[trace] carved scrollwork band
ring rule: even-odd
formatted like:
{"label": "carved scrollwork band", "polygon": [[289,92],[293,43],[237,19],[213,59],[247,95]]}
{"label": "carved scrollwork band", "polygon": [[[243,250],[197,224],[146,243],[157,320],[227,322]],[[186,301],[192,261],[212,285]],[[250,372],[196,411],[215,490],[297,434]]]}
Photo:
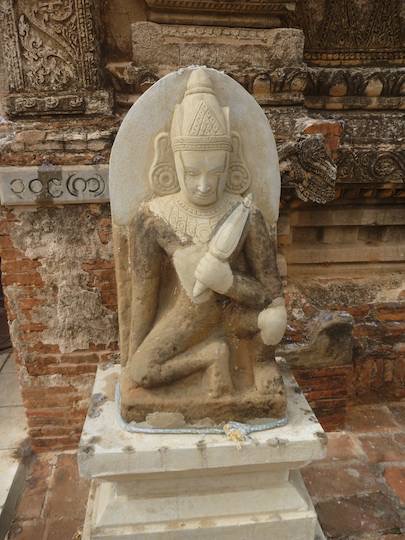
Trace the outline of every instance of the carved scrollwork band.
{"label": "carved scrollwork band", "polygon": [[154,22],[163,22],[171,24],[189,24],[198,20],[200,24],[209,24],[213,25],[220,24],[230,26],[234,25],[264,27],[290,26],[294,19],[296,0],[250,0],[246,1],[238,0],[146,0],[148,7],[148,19]]}
{"label": "carved scrollwork band", "polygon": [[[7,104],[8,112],[15,115],[27,114],[58,113],[97,112],[104,112],[108,97],[104,97],[99,106],[99,96],[92,97],[92,93],[101,88],[100,56],[96,10],[96,0],[47,0],[34,0],[30,3],[23,0],[3,0],[0,4],[0,31],[6,64],[10,92],[16,92],[8,98]],[[76,97],[70,93],[76,90],[82,93]],[[97,111],[98,106],[103,110]]]}
{"label": "carved scrollwork band", "polygon": [[71,167],[61,167],[45,166],[38,169],[34,167],[6,167],[0,169],[0,190],[1,204],[7,206],[32,205],[63,204],[93,202],[105,202],[109,201],[108,186],[108,166],[93,167],[79,166],[75,168]]}
{"label": "carved scrollwork band", "polygon": [[[309,68],[305,65],[295,67],[282,67],[267,71],[259,71],[255,73],[227,72],[253,95],[260,104],[291,104],[304,103],[309,109],[382,109],[398,109],[405,106],[405,68]],[[148,68],[135,67],[132,63],[124,64],[118,64],[110,63],[107,68],[115,80],[116,86],[121,86],[123,92],[130,87],[133,94],[141,94],[159,79],[157,72]]]}
{"label": "carved scrollwork band", "polygon": [[373,109],[388,108],[393,109],[402,107],[405,100],[405,68],[399,68],[310,68],[307,73],[307,84],[305,89],[306,99],[306,105],[310,108],[343,108],[350,108],[357,109],[362,108]]}
{"label": "carved scrollwork band", "polygon": [[316,2],[302,2],[297,4],[297,21],[304,30],[306,41],[305,59],[312,64],[325,65],[353,65],[353,62],[365,65],[388,64],[403,64],[405,53],[404,33],[400,30],[403,26],[405,14],[402,8],[402,2],[398,0],[370,0],[366,2],[359,0],[320,0]]}
{"label": "carved scrollwork band", "polygon": [[347,148],[342,148],[339,153],[338,163],[338,178],[339,182],[352,183],[371,183],[394,182],[401,182],[405,183],[405,150],[401,149],[391,150],[387,150],[369,149],[363,150]]}

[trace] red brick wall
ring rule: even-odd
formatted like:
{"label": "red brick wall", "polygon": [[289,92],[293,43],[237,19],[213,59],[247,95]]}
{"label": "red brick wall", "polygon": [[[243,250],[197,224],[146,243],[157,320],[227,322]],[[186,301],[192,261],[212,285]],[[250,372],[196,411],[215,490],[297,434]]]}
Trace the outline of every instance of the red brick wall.
{"label": "red brick wall", "polygon": [[[405,397],[405,285],[402,273],[383,273],[382,268],[379,275],[370,271],[369,277],[337,277],[321,278],[314,276],[306,276],[290,278],[287,290],[290,306],[290,320],[286,340],[299,343],[306,340],[311,330],[311,321],[320,310],[345,311],[351,314],[354,320],[353,335],[354,340],[353,375],[347,374],[348,397],[354,402],[375,402],[388,399],[396,399]],[[308,388],[308,398],[314,403],[317,398],[317,383],[313,381],[314,396]],[[332,373],[329,378],[330,383],[329,387],[330,395],[334,395],[333,387],[336,381]],[[323,391],[328,387],[321,384]],[[313,370],[315,379],[317,370]]]}
{"label": "red brick wall", "polygon": [[[54,308],[55,303],[69,302],[69,297],[61,297],[58,288],[62,289],[67,276],[56,274],[54,267],[61,255],[38,242],[37,250],[28,247],[31,241],[27,240],[25,252],[22,240],[14,232],[27,226],[28,211],[13,211],[2,209],[0,213],[0,252],[2,268],[2,277],[13,344],[20,373],[20,380],[24,404],[26,408],[30,436],[34,450],[63,449],[77,447],[87,409],[97,363],[111,361],[116,355],[117,348],[116,335],[116,297],[111,246],[111,227],[108,205],[82,205],[68,209],[71,219],[76,218],[79,225],[84,213],[94,229],[93,234],[86,238],[86,230],[81,231],[72,224],[73,232],[61,230],[50,242],[58,241],[60,236],[66,235],[66,247],[72,250],[71,256],[79,259],[80,268],[67,269],[72,271],[74,279],[80,282],[81,292],[90,294],[97,302],[93,320],[89,319],[88,323],[101,326],[96,341],[87,343],[85,347],[73,350],[75,336],[70,344],[65,340],[63,332],[75,331],[73,319],[81,316],[77,299],[73,294],[70,307],[72,321],[63,319],[61,328],[54,332],[54,340],[49,330],[49,317],[58,317],[62,308]],[[37,209],[34,213],[50,216],[48,227],[53,227],[66,209],[54,210]],[[32,234],[53,235],[46,227],[46,220],[33,220],[31,215]],[[98,243],[106,250],[92,249],[86,242]],[[77,245],[81,241],[85,249],[78,252]],[[108,341],[103,341],[103,333],[108,337]],[[82,324],[86,333],[86,319]],[[111,321],[111,333],[107,328]]]}

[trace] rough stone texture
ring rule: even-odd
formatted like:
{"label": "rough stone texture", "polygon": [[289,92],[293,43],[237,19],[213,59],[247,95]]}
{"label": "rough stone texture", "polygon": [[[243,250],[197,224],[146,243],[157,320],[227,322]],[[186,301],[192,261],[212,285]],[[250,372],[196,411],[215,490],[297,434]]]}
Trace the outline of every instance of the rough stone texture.
{"label": "rough stone texture", "polygon": [[[276,67],[296,66],[302,63],[304,40],[302,31],[294,29],[277,29],[269,30],[238,28],[172,25],[160,25],[148,22],[141,22],[132,24],[133,50],[133,59],[136,66],[150,69],[160,76],[176,69],[190,65],[201,65],[240,72],[253,65],[258,72],[266,70],[271,66]],[[188,46],[183,46],[186,41]]]}

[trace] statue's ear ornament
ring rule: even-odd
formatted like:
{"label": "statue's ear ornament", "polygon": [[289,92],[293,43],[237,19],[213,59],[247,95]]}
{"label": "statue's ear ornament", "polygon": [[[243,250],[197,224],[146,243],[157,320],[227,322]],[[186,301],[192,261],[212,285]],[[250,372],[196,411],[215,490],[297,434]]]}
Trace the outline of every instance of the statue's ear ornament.
{"label": "statue's ear ornament", "polygon": [[156,136],[154,143],[154,159],[150,171],[149,178],[151,187],[155,195],[162,196],[176,193],[179,189],[179,185],[176,174],[173,155],[170,140],[170,136],[168,132],[162,132]]}
{"label": "statue's ear ornament", "polygon": [[243,157],[242,148],[242,142],[239,133],[233,131],[231,132],[232,146],[232,150],[230,158],[229,170],[229,174],[226,186],[226,191],[236,194],[242,194],[246,192],[250,186],[251,180],[249,172]]}

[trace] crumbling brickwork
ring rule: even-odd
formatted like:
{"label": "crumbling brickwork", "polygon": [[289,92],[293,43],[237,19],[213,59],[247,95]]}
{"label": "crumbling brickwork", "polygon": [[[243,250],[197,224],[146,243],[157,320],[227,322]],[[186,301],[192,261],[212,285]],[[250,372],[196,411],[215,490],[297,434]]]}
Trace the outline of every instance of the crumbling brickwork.
{"label": "crumbling brickwork", "polygon": [[1,210],[1,236],[2,280],[5,291],[11,334],[18,365],[24,403],[27,411],[29,430],[34,449],[57,449],[74,447],[79,439],[97,364],[115,360],[117,345],[116,297],[111,242],[111,225],[108,205],[93,205],[21,210]]}

